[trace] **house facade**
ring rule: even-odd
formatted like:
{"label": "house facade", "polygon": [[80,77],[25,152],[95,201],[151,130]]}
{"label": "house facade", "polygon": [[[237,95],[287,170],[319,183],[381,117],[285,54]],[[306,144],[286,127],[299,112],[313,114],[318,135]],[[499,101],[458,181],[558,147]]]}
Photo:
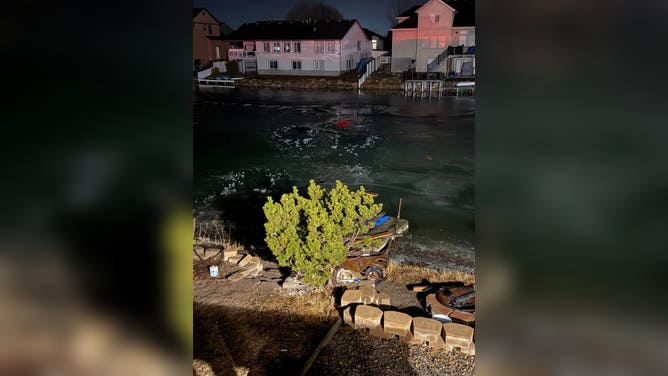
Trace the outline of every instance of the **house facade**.
{"label": "house facade", "polygon": [[238,47],[230,49],[228,53],[229,59],[238,61],[243,72],[256,72],[260,74],[287,75],[337,76],[356,67],[360,60],[371,56],[371,42],[360,25],[356,20],[341,20],[337,21],[304,22],[296,21],[263,21],[243,24],[229,36],[230,42]]}
{"label": "house facade", "polygon": [[226,24],[222,24],[205,8],[193,8],[193,68],[198,68],[208,66],[213,61],[227,59],[228,42],[221,33],[221,28],[228,28]]}
{"label": "house facade", "polygon": [[392,52],[391,71],[400,72],[414,69],[417,72],[435,72],[452,73],[456,75],[474,75],[475,63],[475,7],[474,0],[463,0],[446,2],[441,0],[430,0],[421,6],[414,6],[397,17],[398,24],[390,29],[392,33]]}

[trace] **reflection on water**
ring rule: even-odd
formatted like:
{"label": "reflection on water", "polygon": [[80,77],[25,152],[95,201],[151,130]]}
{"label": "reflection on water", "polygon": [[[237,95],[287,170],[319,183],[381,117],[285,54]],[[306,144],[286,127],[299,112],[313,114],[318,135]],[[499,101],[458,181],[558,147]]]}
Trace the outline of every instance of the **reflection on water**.
{"label": "reflection on water", "polygon": [[277,196],[290,190],[292,185],[305,186],[311,178],[326,186],[331,186],[338,179],[354,188],[363,184],[368,190],[377,192],[386,212],[392,214],[397,213],[399,198],[403,198],[402,217],[409,219],[411,237],[400,240],[392,258],[444,267],[450,263],[473,267],[474,213],[474,125],[475,101],[472,97],[406,98],[400,95],[368,95],[345,92],[321,92],[265,90],[229,90],[215,94],[201,94],[194,106],[195,175],[194,180],[194,205],[196,213],[217,213],[233,221],[247,243],[262,239],[262,205],[269,195]]}

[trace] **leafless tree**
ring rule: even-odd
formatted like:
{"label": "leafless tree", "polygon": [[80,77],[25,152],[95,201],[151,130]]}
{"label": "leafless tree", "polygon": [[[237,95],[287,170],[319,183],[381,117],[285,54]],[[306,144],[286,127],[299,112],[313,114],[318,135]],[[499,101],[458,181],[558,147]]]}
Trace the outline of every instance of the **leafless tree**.
{"label": "leafless tree", "polygon": [[322,2],[318,2],[305,0],[299,0],[291,7],[286,16],[286,19],[296,21],[303,21],[310,20],[314,21],[335,20],[340,20],[343,18],[341,13],[335,8]]}

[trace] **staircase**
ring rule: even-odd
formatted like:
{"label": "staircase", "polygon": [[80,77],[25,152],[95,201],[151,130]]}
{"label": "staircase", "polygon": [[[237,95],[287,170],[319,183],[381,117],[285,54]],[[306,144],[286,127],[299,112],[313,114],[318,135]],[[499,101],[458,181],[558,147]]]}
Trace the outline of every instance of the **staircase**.
{"label": "staircase", "polygon": [[427,68],[427,72],[430,72],[434,70],[442,61],[446,60],[448,55],[450,55],[451,49],[447,48],[439,54],[432,62],[428,64]]}

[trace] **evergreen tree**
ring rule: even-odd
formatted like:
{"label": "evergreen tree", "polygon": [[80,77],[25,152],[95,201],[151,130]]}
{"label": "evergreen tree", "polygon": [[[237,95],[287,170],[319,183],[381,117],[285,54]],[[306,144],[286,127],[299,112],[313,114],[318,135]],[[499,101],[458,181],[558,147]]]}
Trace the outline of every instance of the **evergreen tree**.
{"label": "evergreen tree", "polygon": [[281,266],[288,266],[300,274],[305,282],[318,286],[324,285],[331,278],[332,270],[343,261],[352,240],[356,235],[368,232],[373,225],[372,219],[378,215],[382,209],[382,204],[375,204],[373,195],[365,191],[364,186],[355,191],[351,191],[340,181],[328,192],[311,180],[307,189],[307,197],[300,196],[297,187],[293,187],[293,193],[281,195],[280,202],[275,202],[270,196],[263,208],[267,221],[265,225],[266,236],[265,241]]}

